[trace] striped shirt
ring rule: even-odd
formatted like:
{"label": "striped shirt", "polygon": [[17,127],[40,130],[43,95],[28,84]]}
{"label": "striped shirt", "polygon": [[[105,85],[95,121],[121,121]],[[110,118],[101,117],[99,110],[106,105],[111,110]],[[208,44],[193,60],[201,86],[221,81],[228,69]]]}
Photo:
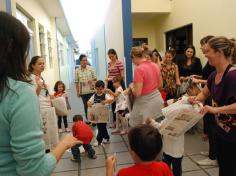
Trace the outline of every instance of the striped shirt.
{"label": "striped shirt", "polygon": [[75,69],[75,72],[74,75],[75,73],[74,77],[75,75],[74,81],[75,83],[82,82],[86,82],[90,81],[94,79],[96,79],[96,75],[94,69],[90,66],[87,65],[85,69],[81,69],[81,65],[80,67]]}
{"label": "striped shirt", "polygon": [[124,69],[124,65],[123,65],[122,61],[118,60],[116,60],[116,62],[113,66],[110,61],[108,64],[108,79],[111,80],[115,77],[117,77],[115,76],[121,77],[121,73]]}

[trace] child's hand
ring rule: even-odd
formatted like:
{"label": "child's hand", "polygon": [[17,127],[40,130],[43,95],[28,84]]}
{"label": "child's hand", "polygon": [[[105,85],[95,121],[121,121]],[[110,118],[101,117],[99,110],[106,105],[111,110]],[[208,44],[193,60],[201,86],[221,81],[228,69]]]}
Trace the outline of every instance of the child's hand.
{"label": "child's hand", "polygon": [[117,163],[117,158],[115,154],[114,154],[110,156],[109,156],[106,161],[106,166],[108,170],[112,170],[114,168],[116,161]]}
{"label": "child's hand", "polygon": [[103,105],[105,105],[107,102],[105,100],[100,103]]}
{"label": "child's hand", "polygon": [[88,107],[92,107],[92,103],[91,102],[87,102]]}
{"label": "child's hand", "polygon": [[150,125],[153,119],[150,117],[148,117],[145,122],[145,124]]}

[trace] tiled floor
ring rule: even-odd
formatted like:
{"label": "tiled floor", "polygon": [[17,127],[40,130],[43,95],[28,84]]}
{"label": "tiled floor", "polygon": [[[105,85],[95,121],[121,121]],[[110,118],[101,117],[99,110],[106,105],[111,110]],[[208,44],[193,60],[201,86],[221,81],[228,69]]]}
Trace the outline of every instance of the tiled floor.
{"label": "tiled floor", "polygon": [[[131,157],[128,151],[128,145],[127,136],[111,135],[111,144],[106,144],[95,148],[98,158],[94,160],[86,157],[82,157],[81,164],[70,161],[71,154],[69,150],[65,153],[63,157],[58,164],[52,176],[105,176],[105,158],[111,154],[116,152],[118,158],[117,165],[117,170],[124,167],[130,166],[133,162]],[[194,135],[186,134],[185,137],[185,153],[182,164],[183,166],[183,176],[218,176],[218,169],[215,167],[201,167],[196,164],[196,161],[204,159],[204,156],[200,155],[200,151],[207,151],[208,147],[207,142],[203,142],[199,134]],[[70,98],[71,102],[72,110],[73,108],[72,114],[83,113],[81,99],[72,96],[68,98]],[[71,121],[71,117],[69,117],[69,121],[70,121],[69,125],[72,125]],[[97,131],[94,129],[95,133]]]}

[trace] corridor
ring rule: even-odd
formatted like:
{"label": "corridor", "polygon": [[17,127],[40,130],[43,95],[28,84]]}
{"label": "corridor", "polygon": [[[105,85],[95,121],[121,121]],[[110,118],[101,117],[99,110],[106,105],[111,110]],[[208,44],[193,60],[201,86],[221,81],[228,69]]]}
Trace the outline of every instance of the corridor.
{"label": "corridor", "polygon": [[[57,165],[52,176],[105,176],[105,158],[111,154],[116,153],[118,158],[117,162],[117,166],[116,170],[119,170],[121,168],[126,167],[131,165],[133,161],[128,151],[128,144],[127,135],[123,136],[117,135],[111,135],[110,144],[104,144],[104,146],[94,147],[95,150],[98,157],[94,160],[90,159],[87,157],[81,157],[81,164],[70,161],[71,155],[72,157],[70,150],[66,151],[63,157]],[[190,134],[185,134],[185,154],[183,160],[183,176],[217,176],[218,170],[216,167],[208,166],[198,166],[196,162],[205,158],[199,152],[208,150],[208,146],[207,142],[203,142],[199,133],[194,135]],[[81,99],[75,96],[75,90],[72,84],[72,89],[68,91],[69,95],[69,99],[72,107],[71,115],[78,114],[84,114],[82,107],[82,103]],[[69,120],[69,126],[72,127],[72,120],[70,115]],[[94,133],[96,133],[96,128],[94,128]]]}

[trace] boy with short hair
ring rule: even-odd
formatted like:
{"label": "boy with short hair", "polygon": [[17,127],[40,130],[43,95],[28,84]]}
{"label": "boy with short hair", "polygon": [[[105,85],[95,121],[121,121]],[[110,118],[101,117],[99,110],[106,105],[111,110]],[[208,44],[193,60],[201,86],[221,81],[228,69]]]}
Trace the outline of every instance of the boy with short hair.
{"label": "boy with short hair", "polygon": [[[118,174],[116,175],[121,176],[148,176],[152,175],[161,176],[173,176],[168,166],[163,162],[156,162],[155,159],[161,150],[162,148],[162,141],[161,136],[157,129],[149,125],[143,124],[132,128],[129,132],[128,135],[130,149],[130,153],[135,163],[133,166],[119,170]],[[116,160],[116,156],[111,156],[107,159],[106,164],[106,176],[112,176],[113,172],[113,168],[115,164]]]}
{"label": "boy with short hair", "polygon": [[[73,118],[73,125],[72,130],[73,136],[79,140],[83,141],[83,144],[82,144],[86,152],[88,153],[88,157],[92,159],[96,159],[97,157],[94,150],[90,144],[91,141],[93,137],[93,133],[89,126],[85,123],[83,121],[83,117],[80,115],[75,115]],[[74,145],[71,149],[73,156],[74,157],[70,160],[80,162],[81,160],[80,156],[80,152],[79,147],[82,145],[80,144]]]}
{"label": "boy with short hair", "polygon": [[[113,98],[109,96],[109,95],[105,93],[105,84],[102,80],[98,80],[95,84],[96,93],[90,98],[87,104],[88,104],[88,107],[90,107],[94,104],[99,103],[104,104],[102,105],[111,104],[113,102]],[[97,123],[98,132],[97,137],[97,142],[94,143],[94,145],[95,147],[99,145],[101,145],[102,141],[104,143],[109,143],[110,136],[109,135],[107,129],[107,123],[105,122],[101,122],[103,123]]]}

